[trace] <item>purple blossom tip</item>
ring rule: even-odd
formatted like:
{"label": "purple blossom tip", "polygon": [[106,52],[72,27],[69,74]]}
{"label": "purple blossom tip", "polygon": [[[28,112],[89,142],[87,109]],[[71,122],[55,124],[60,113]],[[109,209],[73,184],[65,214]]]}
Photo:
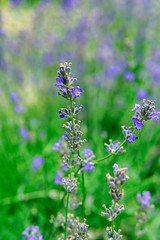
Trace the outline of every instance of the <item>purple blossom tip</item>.
{"label": "purple blossom tip", "polygon": [[115,164],[111,167],[115,170],[113,171],[117,171],[119,168],[118,164]]}
{"label": "purple blossom tip", "polygon": [[79,98],[82,93],[84,92],[79,86],[75,86],[72,90],[73,97],[75,98]]}
{"label": "purple blossom tip", "polygon": [[149,117],[151,120],[155,120],[158,121],[159,119],[160,112],[154,112],[150,113]]}
{"label": "purple blossom tip", "polygon": [[83,150],[83,154],[89,157],[93,155],[93,151],[91,149],[87,148]]}
{"label": "purple blossom tip", "polygon": [[143,126],[144,128],[144,123],[140,121],[139,120],[137,117],[132,117],[132,120],[134,124],[135,129],[140,130]]}
{"label": "purple blossom tip", "polygon": [[134,134],[129,134],[131,135],[126,136],[126,140],[130,143],[134,143],[134,141],[138,139],[138,136]]}
{"label": "purple blossom tip", "polygon": [[88,162],[87,161],[84,165],[83,169],[84,171],[93,172],[95,167],[94,166],[92,163]]}
{"label": "purple blossom tip", "polygon": [[140,112],[140,108],[141,108],[139,104],[135,104],[135,107],[131,110],[133,111]]}

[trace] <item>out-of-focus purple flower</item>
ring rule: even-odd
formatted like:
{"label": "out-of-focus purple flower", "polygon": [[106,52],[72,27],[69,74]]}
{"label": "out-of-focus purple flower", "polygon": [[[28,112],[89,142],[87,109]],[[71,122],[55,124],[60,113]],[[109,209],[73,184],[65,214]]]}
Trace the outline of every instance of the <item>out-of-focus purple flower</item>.
{"label": "out-of-focus purple flower", "polygon": [[129,134],[131,135],[126,136],[126,140],[130,143],[134,143],[134,141],[138,139],[138,136],[134,134]]}
{"label": "out-of-focus purple flower", "polygon": [[61,167],[64,171],[68,171],[70,169],[68,167],[63,164],[62,163]]}
{"label": "out-of-focus purple flower", "polygon": [[84,92],[79,86],[75,86],[72,90],[72,95],[73,93],[74,98],[79,98],[82,93]]}
{"label": "out-of-focus purple flower", "polygon": [[135,77],[134,73],[130,72],[126,72],[128,73],[125,73],[125,80],[129,81],[133,81],[135,78]]}
{"label": "out-of-focus purple flower", "polygon": [[26,228],[22,233],[23,237],[24,236],[22,240],[43,240],[43,236],[41,234],[38,226],[30,226]]}
{"label": "out-of-focus purple flower", "polygon": [[151,195],[149,191],[145,191],[143,192],[141,193],[143,194],[139,193],[137,194],[136,198],[139,203],[143,206],[145,207],[149,207],[151,198]]}
{"label": "out-of-focus purple flower", "polygon": [[31,138],[30,137],[28,130],[25,128],[23,127],[19,129],[19,134],[22,138],[27,139]]}
{"label": "out-of-focus purple flower", "polygon": [[14,111],[17,113],[20,113],[24,112],[24,107],[21,105],[17,105],[14,107]]}
{"label": "out-of-focus purple flower", "polygon": [[45,53],[43,56],[43,60],[44,64],[48,65],[49,66],[53,64],[54,57],[52,53]]}
{"label": "out-of-focus purple flower", "polygon": [[137,93],[137,98],[141,100],[147,98],[147,94],[146,90],[142,89],[140,89]]}
{"label": "out-of-focus purple flower", "polygon": [[12,3],[13,7],[16,7],[21,4],[22,0],[11,0],[11,5]]}
{"label": "out-of-focus purple flower", "polygon": [[44,158],[40,156],[35,156],[33,159],[32,166],[32,170],[35,171],[42,165],[43,165],[44,161]]}
{"label": "out-of-focus purple flower", "polygon": [[63,7],[67,9],[71,9],[76,7],[80,1],[78,0],[63,0]]}
{"label": "out-of-focus purple flower", "polygon": [[111,79],[115,78],[117,75],[121,74],[123,69],[122,68],[122,64],[118,62],[113,63],[111,66],[108,67],[106,74],[107,77]]}
{"label": "out-of-focus purple flower", "polygon": [[152,112],[149,116],[149,117],[151,120],[155,120],[158,121],[159,119],[160,112]]}
{"label": "out-of-focus purple flower", "polygon": [[10,99],[13,103],[14,102],[18,103],[21,99],[18,93],[14,92],[11,92],[10,95]]}
{"label": "out-of-focus purple flower", "polygon": [[63,174],[61,170],[58,170],[56,173],[56,175],[54,181],[55,185],[61,185],[62,183],[62,178]]}
{"label": "out-of-focus purple flower", "polygon": [[2,29],[0,29],[0,37],[4,37],[6,34],[4,30]]}
{"label": "out-of-focus purple flower", "polygon": [[58,139],[60,140],[56,143],[54,145],[52,149],[54,151],[60,151],[62,146],[62,139]]}
{"label": "out-of-focus purple flower", "polygon": [[86,162],[84,165],[83,170],[85,171],[92,172],[93,171],[95,167],[94,167],[93,163],[89,162]]}
{"label": "out-of-focus purple flower", "polygon": [[140,130],[143,126],[144,128],[144,123],[140,121],[137,117],[132,117],[132,120],[134,124],[135,129]]}

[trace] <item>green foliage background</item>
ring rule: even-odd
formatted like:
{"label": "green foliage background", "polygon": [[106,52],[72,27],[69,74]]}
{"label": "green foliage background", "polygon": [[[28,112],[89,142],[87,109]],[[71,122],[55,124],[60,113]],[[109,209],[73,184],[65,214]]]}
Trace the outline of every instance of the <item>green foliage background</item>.
{"label": "green foliage background", "polygon": [[[72,61],[72,75],[77,77],[79,85],[84,89],[84,93],[79,101],[84,107],[80,115],[84,136],[88,140],[84,147],[90,147],[98,158],[106,154],[103,142],[108,142],[110,138],[114,140],[123,140],[121,125],[131,125],[132,109],[135,103],[140,102],[136,93],[141,89],[146,89],[148,98],[155,100],[157,108],[160,108],[159,95],[160,88],[159,86],[160,80],[152,81],[153,76],[147,67],[147,63],[159,49],[159,15],[160,5],[158,1],[150,1],[149,5],[144,1],[135,1],[129,5],[128,1],[82,1],[70,9],[64,7],[63,1],[52,1],[48,3],[36,1],[22,1],[20,5],[14,6],[8,1],[2,1],[1,16],[1,29],[6,33],[0,36],[1,55],[0,60],[5,62],[0,71],[0,183],[0,239],[8,240],[21,239],[23,230],[30,225],[38,225],[45,239],[55,239],[52,235],[54,222],[53,220],[64,188],[55,186],[54,179],[56,172],[60,167],[59,155],[52,151],[53,144],[58,141],[64,131],[62,127],[63,121],[58,116],[58,109],[67,105],[66,101],[59,96],[54,85],[57,70],[61,61]],[[150,190],[154,207],[149,214],[146,225],[147,233],[139,239],[151,240],[156,239],[160,236],[159,209],[160,194],[159,190],[160,148],[160,131],[159,122],[148,122],[140,134],[138,141],[133,144],[125,144],[127,152],[122,155],[112,157],[98,165],[93,173],[86,173],[85,179],[87,192],[87,205],[86,209],[87,221],[90,227],[90,239],[106,239],[105,227],[109,224],[105,218],[101,216],[102,204],[110,205],[110,200],[106,178],[106,172],[112,173],[112,165],[116,162],[121,167],[127,167],[130,179],[125,186],[125,193],[123,201],[126,209],[116,221],[117,228],[121,228],[125,239],[137,239],[135,232],[136,219],[134,214],[137,210],[136,194],[145,190]],[[118,59],[118,64],[122,60],[126,63],[122,72],[108,79],[104,72]],[[21,97],[21,102],[25,109],[24,113],[16,114],[13,109],[14,105],[9,96],[13,91],[18,93]],[[39,155],[44,156],[45,164],[35,172],[31,171],[33,157]],[[29,140],[23,139],[18,133],[19,127],[26,127],[31,135]],[[47,65],[43,59],[45,53],[53,53],[53,60]],[[133,81],[125,80],[125,72],[133,72],[135,77]],[[63,206],[60,211],[64,211]],[[80,210],[76,210],[78,215]]]}

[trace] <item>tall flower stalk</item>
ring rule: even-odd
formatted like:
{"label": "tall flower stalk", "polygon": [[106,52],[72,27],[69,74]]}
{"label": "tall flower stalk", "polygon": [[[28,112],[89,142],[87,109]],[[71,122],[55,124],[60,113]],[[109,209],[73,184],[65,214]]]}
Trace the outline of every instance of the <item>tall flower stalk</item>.
{"label": "tall flower stalk", "polygon": [[117,232],[115,229],[115,220],[120,213],[124,210],[124,205],[119,203],[121,200],[124,194],[122,187],[125,184],[129,177],[126,175],[127,169],[128,168],[118,168],[120,167],[116,164],[113,165],[114,173],[114,177],[112,177],[109,173],[106,175],[110,190],[109,193],[111,195],[112,199],[112,203],[111,207],[107,208],[104,204],[103,207],[105,211],[101,213],[104,216],[111,222],[111,226],[106,228],[108,239],[109,240],[121,240],[122,238],[121,232],[120,228]]}
{"label": "tall flower stalk", "polygon": [[[69,101],[69,105],[65,108],[59,109],[59,118],[68,120],[63,124],[64,129],[65,127],[65,132],[61,140],[57,146],[56,144],[56,149],[61,150],[62,144],[62,140],[66,142],[67,146],[61,153],[62,165],[67,168],[68,172],[68,176],[66,178],[62,178],[62,184],[67,193],[67,198],[65,218],[65,235],[64,239],[67,239],[67,234],[69,203],[71,194],[76,194],[78,184],[77,175],[77,168],[82,170],[85,165],[84,161],[81,157],[79,149],[86,140],[81,138],[83,134],[81,130],[80,121],[76,119],[76,115],[80,112],[82,108],[81,104],[76,103],[76,101],[81,95],[84,91],[78,86],[74,86],[75,82],[77,82],[77,79],[71,76],[71,63],[64,62],[64,64],[60,64],[60,68],[57,72],[58,76],[57,77],[55,86],[59,88],[58,94],[64,98]],[[81,171],[82,179],[82,212],[84,217],[85,194],[84,173],[85,171]]]}

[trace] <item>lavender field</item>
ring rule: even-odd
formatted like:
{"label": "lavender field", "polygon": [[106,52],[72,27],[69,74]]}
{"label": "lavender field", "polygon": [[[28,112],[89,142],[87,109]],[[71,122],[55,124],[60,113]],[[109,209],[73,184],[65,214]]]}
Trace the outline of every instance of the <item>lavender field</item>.
{"label": "lavender field", "polygon": [[0,163],[0,240],[121,240],[160,240],[160,186],[160,53],[160,2],[156,0],[46,0],[1,0],[0,5]]}

